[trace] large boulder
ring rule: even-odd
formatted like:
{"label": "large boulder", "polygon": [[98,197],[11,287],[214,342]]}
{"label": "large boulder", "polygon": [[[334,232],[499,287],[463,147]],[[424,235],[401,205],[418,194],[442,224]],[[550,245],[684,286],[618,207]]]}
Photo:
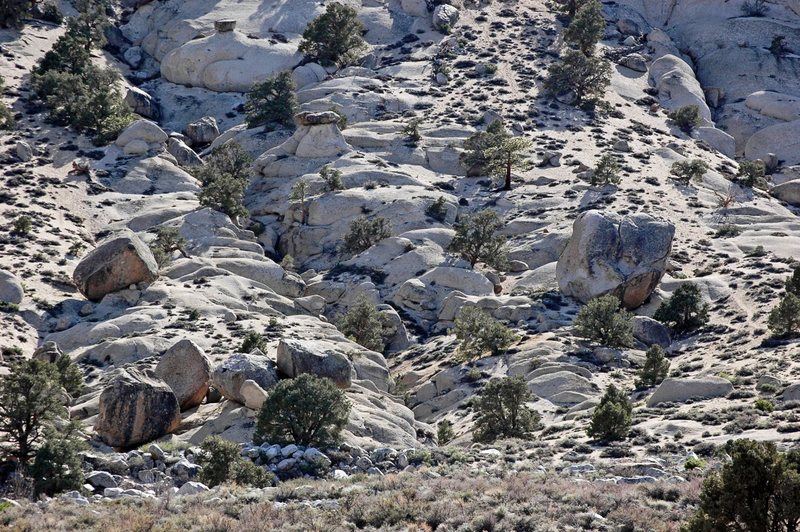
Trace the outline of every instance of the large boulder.
{"label": "large boulder", "polygon": [[209,361],[202,349],[189,339],[183,339],[171,346],[161,357],[154,373],[168,384],[178,399],[182,410],[191,408],[200,404],[208,391],[210,379],[211,366]]}
{"label": "large boulder", "polygon": [[245,381],[251,380],[264,390],[268,390],[276,384],[278,379],[274,363],[256,349],[251,354],[238,353],[231,356],[222,363],[214,368],[211,377],[212,385],[226,398],[242,404],[247,404],[247,398],[241,389]]}
{"label": "large boulder", "polygon": [[596,211],[588,211],[581,214],[573,223],[573,233],[557,264],[556,275],[560,289],[565,295],[573,297],[584,303],[598,296],[613,294],[620,297],[625,307],[632,309],[641,305],[656,287],[665,272],[676,227],[671,222],[643,214],[637,214],[621,217]]}
{"label": "large boulder", "polygon": [[800,383],[795,383],[788,386],[783,392],[781,397],[783,401],[800,401]]}
{"label": "large boulder", "polygon": [[671,337],[669,329],[661,323],[651,318],[644,316],[634,316],[632,320],[633,326],[633,336],[638,340],[647,346],[658,345],[664,348],[670,347],[671,341]]}
{"label": "large boulder", "polygon": [[158,265],[147,245],[131,232],[126,232],[117,236],[111,237],[85,256],[76,267],[73,274],[73,281],[80,292],[89,300],[97,301],[103,298],[106,294],[126,288],[133,284],[143,282],[150,283],[158,278]]}
{"label": "large boulder", "polygon": [[760,159],[765,160],[769,154],[773,153],[786,165],[800,164],[800,120],[795,120],[790,122],[780,123],[760,130],[749,138],[745,146],[745,157],[750,160]]}
{"label": "large boulder", "polygon": [[159,126],[150,120],[141,119],[135,121],[129,125],[120,133],[115,142],[116,145],[123,148],[132,141],[140,141],[146,144],[161,144],[166,143],[168,136]]}
{"label": "large boulder", "polygon": [[134,368],[121,369],[121,371],[102,391],[99,398],[99,412],[95,426],[95,431],[105,443],[113,447],[124,448],[133,447],[155,439],[176,429],[181,420],[179,403],[176,396],[167,384],[151,374],[144,373]]}
{"label": "large boulder", "polygon": [[186,126],[185,131],[186,136],[190,139],[193,145],[208,145],[221,135],[215,117],[207,116],[190,123]]}
{"label": "large boulder", "polygon": [[800,180],[795,180],[782,183],[770,189],[770,194],[774,197],[791,205],[796,206],[800,206]]}
{"label": "large boulder", "polygon": [[432,21],[435,28],[439,30],[447,31],[451,30],[453,26],[459,19],[459,10],[454,6],[446,4],[436,6],[433,12]]}
{"label": "large boulder", "polygon": [[20,304],[24,296],[24,291],[20,280],[13,274],[5,270],[0,270],[0,302],[12,304]]}
{"label": "large boulder", "polygon": [[218,92],[247,92],[251,90],[254,83],[264,80],[274,73],[293,68],[301,59],[296,43],[282,43],[265,39],[252,39],[243,33],[220,27],[217,33],[207,37],[191,40],[167,53],[161,63],[161,74],[165,79],[174,83],[194,87],[201,87]]}
{"label": "large boulder", "polygon": [[159,120],[161,116],[159,105],[152,96],[143,90],[136,87],[128,87],[124,98],[125,102],[131,109],[134,113],[153,120]]}
{"label": "large boulder", "polygon": [[[589,397],[597,394],[596,388],[589,379],[570,371],[561,370],[536,376],[528,380],[528,387],[531,392],[537,396],[558,404],[576,404],[581,402]],[[565,393],[573,394],[569,397],[563,397]]]}
{"label": "large boulder", "polygon": [[312,340],[284,339],[279,342],[277,353],[278,370],[290,377],[296,377],[302,374],[312,374],[330,379],[340,388],[347,388],[351,385],[353,369],[353,364],[347,356],[334,344],[320,340]]}
{"label": "large boulder", "polygon": [[685,402],[692,399],[703,400],[725,396],[733,390],[733,386],[730,381],[719,377],[701,377],[699,378],[668,378],[663,381],[647,401],[647,406],[651,407],[664,402]]}

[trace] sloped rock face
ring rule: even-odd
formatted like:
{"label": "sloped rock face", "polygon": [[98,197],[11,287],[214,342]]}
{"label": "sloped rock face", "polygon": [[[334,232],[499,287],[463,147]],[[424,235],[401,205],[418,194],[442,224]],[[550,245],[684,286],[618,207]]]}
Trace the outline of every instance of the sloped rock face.
{"label": "sloped rock face", "polygon": [[150,441],[175,430],[181,421],[178,399],[165,382],[134,368],[121,370],[119,375],[101,392],[99,400],[99,412],[95,427],[95,430],[102,440],[113,447],[126,448],[134,446]]}
{"label": "sloped rock face", "polygon": [[556,274],[561,292],[584,303],[594,298],[607,294],[616,294],[627,309],[638,308],[650,295],[664,274],[671,249],[675,228],[673,223],[644,214],[620,217],[595,211],[588,211],[578,216],[573,225],[573,233],[557,264]]}
{"label": "sloped rock face", "polygon": [[208,391],[209,386],[211,366],[209,361],[202,349],[190,340],[184,339],[176,343],[163,354],[155,370],[156,375],[167,383],[178,399],[182,411],[200,404]]}
{"label": "sloped rock face", "polygon": [[337,350],[333,344],[321,341],[281,340],[278,346],[277,357],[278,369],[287,376],[295,377],[305,373],[312,374],[330,379],[340,388],[348,388],[352,381],[353,365],[346,355]]}
{"label": "sloped rock face", "polygon": [[683,402],[693,399],[698,399],[703,400],[718,397],[724,397],[733,390],[733,386],[730,381],[719,377],[689,378],[668,378],[663,381],[648,400],[646,405],[649,407],[665,402]]}
{"label": "sloped rock face", "polygon": [[257,350],[249,354],[239,353],[231,356],[221,364],[215,367],[212,373],[211,380],[214,387],[221,392],[224,397],[242,404],[246,404],[246,398],[241,389],[246,380],[252,380],[265,391],[277,384],[277,376],[274,365],[269,359]]}
{"label": "sloped rock face", "polygon": [[158,278],[158,266],[149,248],[134,234],[129,232],[112,238],[102,243],[95,249],[84,257],[77,266],[73,274],[73,281],[80,292],[89,300],[98,301],[108,294],[141,282],[151,283]]}

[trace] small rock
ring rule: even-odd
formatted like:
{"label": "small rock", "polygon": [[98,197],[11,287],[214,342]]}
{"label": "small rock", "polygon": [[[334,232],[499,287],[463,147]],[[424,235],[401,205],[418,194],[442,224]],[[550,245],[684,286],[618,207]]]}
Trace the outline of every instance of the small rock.
{"label": "small rock", "polygon": [[182,496],[194,495],[200,493],[205,492],[210,490],[210,488],[204,484],[199,482],[193,481],[189,481],[182,485],[178,490],[177,495]]}

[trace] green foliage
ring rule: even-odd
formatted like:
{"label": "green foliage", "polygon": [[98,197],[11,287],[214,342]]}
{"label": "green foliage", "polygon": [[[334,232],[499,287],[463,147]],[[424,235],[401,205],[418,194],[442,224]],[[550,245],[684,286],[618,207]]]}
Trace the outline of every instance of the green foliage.
{"label": "green foliage", "polygon": [[24,466],[34,456],[36,447],[42,440],[46,427],[56,416],[66,412],[61,403],[61,389],[60,376],[56,365],[38,360],[28,359],[11,364],[9,374],[0,379],[0,434],[3,442],[7,442],[11,445],[2,449],[3,453],[14,457]]}
{"label": "green foliage", "polygon": [[610,154],[604,154],[601,157],[591,176],[591,185],[594,186],[600,185],[615,184],[619,183],[621,179],[619,175],[621,168],[615,157]]}
{"label": "green foliage", "polygon": [[404,126],[402,131],[406,138],[409,144],[414,146],[420,141],[422,137],[419,128],[422,122],[422,118],[413,118],[407,122]]}
{"label": "green foliage", "polygon": [[31,75],[31,86],[33,90],[33,98],[45,104],[50,110],[49,119],[59,125],[72,127],[79,131],[93,134],[97,144],[106,143],[116,137],[120,130],[133,119],[117,88],[119,75],[114,69],[103,69],[92,64],[90,58],[91,49],[105,44],[104,30],[110,25],[106,14],[107,2],[103,0],[78,0],[76,4],[79,14],[68,21],[67,30],[37,64]]}
{"label": "green foliage", "polygon": [[736,178],[737,181],[749,187],[762,186],[765,184],[765,164],[761,161],[753,161],[743,160],[739,162],[739,167]]}
{"label": "green foliage", "polygon": [[649,387],[658,385],[667,377],[671,363],[666,359],[664,350],[658,345],[653,345],[647,350],[645,362],[639,373],[636,383],[637,387]]}
{"label": "green foliage", "polygon": [[588,0],[555,0],[556,6],[560,11],[567,14],[571,18],[575,16],[579,8],[587,3]]}
{"label": "green foliage", "polygon": [[0,4],[0,28],[18,28],[22,26],[22,19],[28,15],[31,5],[31,0],[3,0]]}
{"label": "green foliage", "polygon": [[476,358],[488,351],[494,356],[504,353],[515,339],[513,332],[502,323],[483,310],[473,306],[463,306],[456,318],[454,330],[456,337],[460,341],[459,352],[466,358]]}
{"label": "green foliage", "polygon": [[769,6],[766,5],[766,0],[745,0],[741,7],[742,15],[753,17],[764,17],[769,10]]}
{"label": "green foliage", "polygon": [[568,49],[563,52],[559,61],[550,65],[544,87],[549,93],[555,96],[570,92],[574,95],[574,101],[575,105],[586,104],[593,104],[602,99],[605,92],[611,80],[611,66],[608,60],[592,56],[587,56],[578,50]]}
{"label": "green foliage", "polygon": [[624,392],[611,384],[606,390],[599,404],[594,410],[590,424],[587,430],[587,435],[594,439],[604,441],[616,441],[625,439],[630,429],[632,417],[632,406]]}
{"label": "green foliage", "polygon": [[329,165],[324,165],[320,170],[319,175],[325,183],[328,191],[344,190],[344,184],[342,178],[342,171],[333,168]]}
{"label": "green foliage", "polygon": [[800,297],[788,291],[781,299],[777,306],[770,312],[768,320],[768,326],[775,337],[794,337],[800,330]]}
{"label": "green foliage", "polygon": [[800,297],[800,265],[796,265],[793,270],[792,275],[786,280],[785,287],[786,292],[793,294]]}
{"label": "green foliage", "polygon": [[161,226],[156,230],[156,237],[149,245],[151,251],[159,266],[163,267],[171,263],[174,252],[179,251],[184,257],[188,257],[184,249],[187,244],[186,239],[181,236],[178,227]]}
{"label": "green foliage", "polygon": [[265,488],[273,485],[275,481],[275,475],[258,465],[247,459],[241,458],[232,463],[229,470],[229,481],[242,486],[249,486],[257,488]]}
{"label": "green foliage", "polygon": [[299,105],[296,94],[296,85],[290,72],[285,71],[276,74],[264,81],[255,84],[247,97],[245,108],[247,125],[251,128],[272,123],[279,124],[288,127],[294,126],[294,116],[299,109]]}
{"label": "green foliage", "polygon": [[704,302],[699,286],[694,283],[684,283],[675,290],[672,296],[661,304],[654,314],[654,318],[678,332],[686,332],[705,325],[708,320],[708,304]]}
{"label": "green foliage", "polygon": [[22,236],[26,236],[30,234],[32,230],[32,218],[27,215],[21,215],[16,218],[12,224],[12,229],[11,233],[15,235]]}
{"label": "green foliage", "polygon": [[702,119],[700,113],[699,107],[695,105],[689,105],[677,109],[669,113],[668,114],[668,118],[672,121],[683,131],[688,134],[694,129],[702,124]]}
{"label": "green foliage", "polygon": [[301,222],[304,226],[307,223],[308,213],[306,201],[309,191],[309,184],[307,180],[301,177],[292,187],[289,197],[290,201],[296,201],[300,203],[302,215],[301,216]]}
{"label": "green foliage", "polygon": [[685,461],[684,465],[684,469],[688,471],[688,470],[701,469],[706,466],[706,462],[700,458],[696,456],[691,456]]}
{"label": "green foliage", "polygon": [[439,445],[443,445],[447,443],[452,440],[455,436],[452,422],[446,419],[443,419],[437,423],[437,440]]}
{"label": "green foliage", "polygon": [[725,462],[720,471],[711,473],[704,481],[700,497],[699,509],[691,521],[683,528],[683,532],[740,531],[763,532],[786,532],[799,529],[800,521],[800,455],[796,450],[785,453],[778,452],[774,443],[742,439],[729,441],[725,444],[725,451],[731,460]]}
{"label": "green foliage", "polygon": [[343,391],[339,390],[330,380],[309,374],[303,374],[293,379],[281,380],[270,392],[258,415],[254,438],[255,444],[272,443],[284,444],[293,443],[300,445],[320,447],[336,444],[340,438],[340,432],[347,422],[351,406]]}
{"label": "green foliage", "polygon": [[426,215],[440,222],[444,222],[447,216],[447,204],[444,196],[441,196],[426,208]]}
{"label": "green foliage", "polygon": [[[199,480],[207,485],[213,487],[228,482],[233,482],[243,485],[252,485],[258,487],[265,487],[271,483],[271,476],[261,468],[241,456],[241,450],[237,443],[224,439],[218,436],[212,436],[205,439],[200,446],[202,451],[198,461],[202,468],[199,475]],[[253,467],[260,469],[261,473],[256,472]]]}
{"label": "green foliage", "polygon": [[461,160],[468,168],[479,169],[492,177],[502,177],[504,181],[503,190],[511,190],[511,178],[513,169],[525,170],[531,167],[528,157],[524,154],[531,148],[531,141],[518,137],[514,137],[503,127],[502,123],[498,120],[489,125],[485,132],[478,132],[469,137],[464,144],[465,152],[461,154]]}
{"label": "green foliage", "polygon": [[249,215],[244,205],[244,195],[249,183],[250,167],[253,158],[238,144],[234,142],[228,142],[215,148],[207,158],[204,165],[195,169],[195,177],[201,181],[202,189],[198,196],[201,204],[227,214],[233,219]]}
{"label": "green foliage", "polygon": [[347,337],[368,349],[382,353],[385,347],[384,338],[385,331],[391,326],[390,318],[379,311],[375,305],[366,296],[360,295],[342,316],[337,325],[340,331]]}
{"label": "green foliage", "polygon": [[708,165],[703,161],[699,159],[690,159],[692,160],[679,161],[672,164],[670,173],[676,177],[678,181],[684,184],[688,184],[693,180],[700,181],[708,170]]}
{"label": "green foliage", "polygon": [[494,210],[484,209],[473,215],[468,215],[461,217],[454,227],[456,234],[448,246],[447,251],[458,254],[474,267],[476,263],[481,262],[499,270],[504,270],[508,263],[507,259],[506,238],[495,233],[504,227],[504,222]]}
{"label": "green foliage", "polygon": [[63,14],[56,3],[46,3],[41,12],[40,18],[45,21],[50,22],[57,25],[61,25],[64,20]]}
{"label": "green foliage", "polygon": [[605,20],[602,14],[602,7],[597,0],[589,0],[580,7],[569,25],[563,34],[565,42],[575,46],[585,55],[590,56],[594,54],[595,46],[603,36],[605,31]]}
{"label": "green foliage", "polygon": [[83,392],[84,386],[83,374],[77,364],[66,354],[60,354],[56,359],[54,363],[58,371],[60,384],[72,398],[77,397]]}
{"label": "green foliage", "polygon": [[540,422],[540,415],[528,407],[525,402],[533,400],[533,394],[528,390],[526,382],[520,377],[492,378],[483,389],[481,395],[474,399],[473,406],[475,413],[475,430],[472,438],[479,442],[491,442],[501,438],[518,438],[527,439]]}
{"label": "green foliage", "polygon": [[755,401],[754,406],[755,409],[766,413],[770,413],[774,411],[775,407],[774,403],[768,399],[764,398],[760,398]]}
{"label": "green foliage", "polygon": [[303,33],[298,50],[325,66],[333,65],[344,66],[351,64],[357,59],[358,54],[367,46],[361,35],[366,31],[363,25],[357,18],[357,12],[354,8],[335,2],[327,5],[325,12],[309,23]]}
{"label": "green foliage", "polygon": [[591,300],[581,308],[576,317],[574,323],[575,332],[579,336],[608,347],[625,347],[633,345],[633,327],[631,314],[620,307],[620,301],[616,296],[608,294]]}
{"label": "green foliage", "polygon": [[107,14],[107,10],[110,6],[109,0],[75,0],[75,7],[78,12],[78,16],[70,19],[67,25],[67,32],[75,35],[86,44],[83,44],[88,52],[94,48],[101,48],[106,44],[105,31],[111,24]]}
{"label": "green foliage", "polygon": [[267,351],[267,339],[260,333],[254,330],[249,330],[246,334],[239,351],[242,353],[250,353],[254,350],[257,349],[264,353]]}
{"label": "green foliage", "polygon": [[[1,99],[0,101],[0,130],[7,129],[12,129],[15,123],[14,117],[11,111]],[[0,95],[2,94],[4,87],[4,81],[1,75],[0,77]]]}
{"label": "green foliage", "polygon": [[464,151],[460,156],[461,161],[469,170],[468,174],[480,173],[487,174],[490,163],[488,155],[488,151],[500,145],[506,140],[511,138],[511,134],[505,129],[501,121],[497,120],[489,125],[485,131],[478,131],[465,140],[463,147]]}
{"label": "green foliage", "polygon": [[46,431],[44,444],[37,449],[34,460],[30,467],[29,474],[33,481],[35,494],[52,496],[61,492],[81,489],[84,482],[84,475],[82,469],[82,459],[79,452],[86,447],[85,442],[77,435],[79,425],[74,422],[57,430],[50,428]]}
{"label": "green foliage", "polygon": [[777,59],[787,54],[790,50],[787,44],[785,35],[774,35],[772,39],[771,43],[768,49]]}
{"label": "green foliage", "polygon": [[392,237],[392,226],[388,219],[381,217],[377,217],[370,219],[364,217],[359,217],[351,222],[349,232],[345,235],[343,249],[347,252],[356,255],[368,249],[378,242],[386,238]]}

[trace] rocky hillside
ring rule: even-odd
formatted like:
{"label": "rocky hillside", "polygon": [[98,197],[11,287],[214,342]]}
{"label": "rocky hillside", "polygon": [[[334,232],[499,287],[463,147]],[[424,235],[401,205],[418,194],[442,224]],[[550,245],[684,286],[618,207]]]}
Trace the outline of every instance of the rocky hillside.
{"label": "rocky hillside", "polygon": [[[660,516],[666,530],[685,518],[699,488],[684,463],[735,437],[771,441],[788,448],[799,432],[800,364],[796,339],[776,337],[767,325],[800,248],[800,10],[792,0],[771,0],[763,13],[749,12],[740,0],[622,0],[602,3],[606,27],[595,54],[612,62],[604,103],[588,110],[546,90],[544,80],[563,47],[567,18],[543,0],[469,1],[341,0],[357,10],[367,46],[351,67],[321,66],[297,52],[305,27],[326,9],[319,1],[126,0],[114,8],[105,48],[92,51],[91,63],[119,71],[119,92],[136,117],[106,146],[49,120],[47,110],[33,101],[29,75],[66,26],[26,19],[23,29],[0,29],[0,77],[17,125],[0,133],[3,189],[0,287],[2,371],[21,358],[55,359],[63,352],[80,367],[87,386],[66,405],[92,448],[84,454],[87,487],[52,505],[103,503],[111,499],[194,495],[208,488],[196,482],[198,446],[212,434],[242,444],[243,455],[288,480],[313,463],[330,469],[325,485],[281,487],[235,495],[264,502],[265,519],[308,524],[301,530],[335,530],[326,511],[347,511],[353,526],[395,529],[403,521],[357,520],[341,493],[397,490],[360,475],[395,475],[426,486],[428,530],[457,518],[447,513],[434,526],[429,503],[467,471],[478,471],[475,492],[499,490],[514,514],[513,490],[492,484],[512,472],[523,490],[531,478],[557,483],[547,490],[581,490],[580,502],[553,501],[572,516],[513,530],[602,528],[631,522],[587,493],[612,483],[621,486],[614,495],[670,508]],[[316,449],[252,444],[257,413],[277,382],[308,373],[328,378],[345,392],[352,405],[341,448],[318,457]],[[490,380],[510,376],[524,379],[540,423],[528,443],[473,445],[477,398]],[[207,167],[217,149],[236,142],[252,159],[242,217],[201,204],[198,168]],[[465,141],[499,120],[514,137],[530,141],[526,164],[514,169],[510,191],[464,161]],[[252,85],[284,70],[291,72],[299,105],[294,127],[247,127],[245,105]],[[459,223],[488,208],[501,217],[508,261],[502,271],[461,256],[450,249]],[[575,316],[591,299],[613,293],[631,313],[634,341],[623,347],[598,346],[575,329]],[[515,333],[510,348],[465,360],[453,329],[461,311],[479,307]],[[631,434],[611,448],[586,435],[592,414],[611,383],[628,394],[633,407]],[[687,282],[696,285],[709,314],[706,322],[690,331],[670,329],[652,317]],[[381,351],[365,347],[340,330],[342,316],[366,300],[382,319]],[[636,385],[647,349],[661,345],[670,363],[669,378],[652,388]],[[343,245],[355,221],[386,219],[390,231],[357,252]],[[160,265],[151,249],[167,230],[185,242]],[[697,180],[677,181],[672,165],[698,159],[707,165]],[[767,174],[755,187],[742,183],[741,162],[759,160]],[[696,105],[700,121],[686,133],[667,114]],[[283,516],[296,500],[308,500],[327,517]],[[598,162],[615,160],[617,182],[597,183]],[[222,516],[231,494],[215,488],[213,511]],[[341,173],[341,187],[331,189],[323,175],[331,169]],[[436,426],[452,423],[452,441],[440,443]],[[27,526],[48,528],[47,511]],[[655,489],[680,492],[673,498],[652,496]],[[30,219],[30,230],[19,231],[20,216]],[[64,15],[75,16],[74,6],[62,1]],[[481,502],[468,511],[489,512]]]}

